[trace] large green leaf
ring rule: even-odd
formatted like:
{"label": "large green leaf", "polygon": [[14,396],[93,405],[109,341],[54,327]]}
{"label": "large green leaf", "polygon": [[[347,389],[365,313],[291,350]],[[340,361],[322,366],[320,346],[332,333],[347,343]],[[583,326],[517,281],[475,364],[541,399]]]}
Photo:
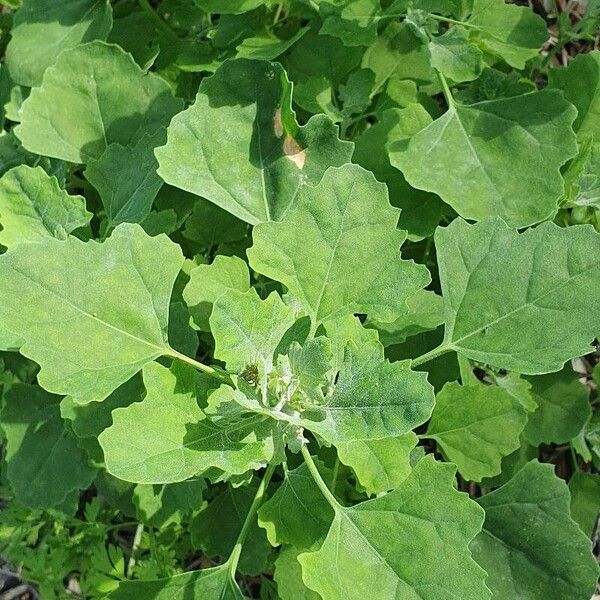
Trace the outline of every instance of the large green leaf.
{"label": "large green leaf", "polygon": [[456,382],[446,384],[436,398],[436,403],[427,431],[427,436],[435,439],[448,459],[456,464],[461,475],[467,480],[480,481],[485,477],[490,477],[501,473],[501,459],[520,447],[520,435],[527,422],[527,413],[519,401],[501,387],[479,384],[461,386]]}
{"label": "large green leaf", "polygon": [[525,436],[532,445],[538,446],[543,443],[565,443],[576,437],[583,429],[591,414],[589,399],[589,390],[579,381],[579,377],[568,364],[561,372],[530,378],[532,396],[537,405],[537,409],[530,415],[525,431]]}
{"label": "large green leaf", "polygon": [[64,239],[74,230],[88,224],[92,215],[85,209],[85,200],[80,196],[71,196],[64,190],[60,188],[56,178],[48,175],[41,167],[32,167],[21,165],[10,170],[0,178],[0,223],[2,227],[0,234],[0,244],[10,248],[22,242],[41,241],[50,237]]}
{"label": "large green leaf", "polygon": [[72,237],[62,242],[51,237],[37,244],[22,244],[0,257],[0,327],[12,332],[25,342],[20,352],[40,364],[39,382],[46,389],[55,393],[74,396],[81,403],[103,399],[148,363],[161,355],[174,353],[167,342],[167,327],[169,304],[172,288],[183,261],[181,250],[165,236],[150,237],[137,225],[121,224],[104,243],[84,242]]}
{"label": "large green leaf", "polygon": [[12,386],[5,396],[5,404],[0,413],[1,426],[6,436],[6,447],[7,477],[17,501],[31,508],[51,508],[60,505],[72,491],[84,489],[91,484],[97,471],[88,465],[87,454],[77,446],[77,438],[66,428],[60,414],[60,397],[47,393],[38,386],[18,383]]}
{"label": "large green leaf", "polygon": [[238,217],[252,224],[282,218],[294,203],[301,183],[318,183],[327,167],[347,163],[352,155],[352,144],[338,140],[336,127],[323,115],[315,115],[303,126],[299,126],[291,107],[292,88],[282,67],[276,63],[238,59],[223,64],[212,77],[203,80],[194,104],[174,119],[169,127],[167,144],[156,151],[160,167],[158,172],[166,182],[204,197]]}
{"label": "large green leaf", "polygon": [[600,51],[594,51],[587,54],[580,54],[564,69],[551,69],[548,74],[549,80],[549,87],[562,90],[567,100],[574,104],[578,111],[577,117],[573,125],[580,138],[591,136],[595,136],[596,141],[600,141]]}
{"label": "large green leaf", "polygon": [[593,594],[599,572],[597,563],[591,551],[591,543],[571,518],[569,511],[569,494],[566,484],[554,475],[552,465],[545,465],[532,461],[525,466],[504,486],[480,498],[478,502],[485,510],[485,521],[482,532],[471,544],[474,558],[488,573],[487,584],[492,591],[494,600],[512,600],[519,597],[528,600],[544,600],[548,598],[568,598],[574,600],[588,600]]}
{"label": "large green leaf", "polygon": [[272,425],[259,415],[244,415],[234,410],[222,418],[209,418],[199,407],[198,389],[193,370],[186,366],[172,371],[156,363],[149,363],[144,369],[144,382],[147,392],[144,400],[113,411],[113,425],[102,432],[98,439],[103,449],[108,472],[123,480],[139,483],[173,483],[185,480],[212,467],[220,469],[231,475],[242,474],[249,470],[262,468],[273,456]]}
{"label": "large green leaf", "polygon": [[438,194],[464,218],[478,220],[493,215],[500,216],[512,226],[524,227],[549,218],[557,211],[564,185],[559,168],[577,153],[576,139],[571,126],[577,111],[556,91],[543,91],[522,96],[481,102],[467,106],[454,105],[442,116],[416,134],[407,142],[403,140],[388,144],[391,164],[401,170],[411,186]]}
{"label": "large green leaf", "polygon": [[471,226],[459,218],[446,228],[437,230],[435,237],[442,289],[446,305],[446,332],[443,346],[457,351],[471,359],[505,369],[527,374],[539,374],[559,370],[567,360],[591,352],[590,344],[600,330],[600,308],[588,301],[600,283],[600,263],[596,258],[600,250],[600,235],[589,226],[561,228],[549,222],[520,234],[496,217]]}
{"label": "large green leaf", "polygon": [[84,163],[100,158],[111,143],[127,146],[137,143],[145,134],[152,134],[167,126],[172,116],[182,108],[181,100],[174,98],[167,83],[157,75],[144,73],[130,55],[117,46],[96,41],[63,52],[52,67],[45,72],[41,87],[35,88],[23,104],[21,111],[22,121],[15,131],[25,148],[35,153],[59,158],[74,163]]}
{"label": "large green leaf", "polygon": [[297,204],[281,222],[264,223],[256,226],[253,233],[254,244],[248,251],[251,266],[255,270],[283,283],[300,302],[312,319],[314,328],[320,322],[353,313],[368,313],[372,318],[389,322],[407,311],[406,299],[429,283],[429,274],[425,267],[401,260],[399,248],[406,236],[396,228],[399,212],[390,206],[385,186],[375,180],[372,174],[358,166],[349,164],[342,167],[329,169],[317,186],[303,186],[298,193]]}
{"label": "large green leaf", "polygon": [[273,577],[277,584],[277,591],[278,595],[281,600],[321,600],[321,596],[306,587],[303,580],[301,566],[297,559],[299,553],[298,550],[291,546],[285,546],[280,551],[275,561],[275,571]]}
{"label": "large green leaf", "polygon": [[471,15],[468,22],[475,38],[479,39],[483,47],[489,52],[502,58],[510,65],[518,69],[523,69],[527,60],[537,57],[541,47],[549,36],[545,21],[526,6],[519,6],[507,3],[503,0],[473,0]]}
{"label": "large green leaf", "polygon": [[464,600],[483,600],[491,596],[485,582],[485,573],[471,557],[468,545],[481,528],[484,513],[472,500],[454,489],[454,469],[453,465],[436,463],[429,455],[417,463],[415,469],[398,489],[384,496],[347,508],[336,506],[334,519],[327,537],[318,551],[299,554],[305,584],[328,600],[362,600],[376,592],[377,597],[393,600],[436,600],[453,596]]}
{"label": "large green leaf", "polygon": [[44,71],[54,63],[61,52],[75,47],[80,44],[97,39],[106,39],[112,25],[112,12],[109,0],[24,0],[14,17],[10,41],[6,50],[6,62],[13,80],[20,85],[31,87],[40,85]]}
{"label": "large green leaf", "polygon": [[139,600],[143,598],[150,600],[187,600],[192,597],[204,600],[244,600],[245,596],[241,592],[230,571],[227,564],[200,571],[194,571],[167,578],[151,580],[124,580],[119,582],[117,589],[108,595],[109,600]]}

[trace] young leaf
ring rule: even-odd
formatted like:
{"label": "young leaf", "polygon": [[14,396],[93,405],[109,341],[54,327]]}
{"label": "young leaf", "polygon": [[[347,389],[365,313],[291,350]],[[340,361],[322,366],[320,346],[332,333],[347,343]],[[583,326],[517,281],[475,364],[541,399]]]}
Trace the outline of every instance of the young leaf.
{"label": "young leaf", "polygon": [[361,440],[376,440],[403,435],[429,418],[434,405],[433,388],[427,381],[425,373],[411,371],[409,361],[390,363],[383,358],[383,347],[377,342],[359,347],[352,343],[347,346],[345,356],[332,394],[319,404],[305,405],[300,421],[307,428],[334,445]]}
{"label": "young leaf", "polygon": [[54,0],[24,0],[14,16],[10,40],[6,50],[6,62],[13,80],[23,86],[32,87],[41,85],[43,72],[54,63],[59,54],[63,51],[96,39],[105,40],[112,26],[112,10],[108,0],[62,0],[58,3]]}
{"label": "young leaf", "polygon": [[391,321],[407,311],[406,299],[429,283],[429,274],[425,267],[400,259],[399,249],[406,236],[396,229],[398,211],[390,206],[385,186],[377,182],[372,174],[356,165],[348,164],[338,169],[330,168],[317,186],[303,186],[298,193],[297,204],[281,222],[264,223],[256,226],[253,234],[254,244],[247,252],[253,269],[283,283],[300,302],[311,318],[315,329],[318,323],[353,313],[366,313],[374,319]]}
{"label": "young leaf", "polygon": [[399,487],[412,470],[410,461],[411,453],[414,449],[418,441],[417,436],[411,431],[400,436],[373,440],[355,440],[336,444],[339,458],[342,463],[352,467],[360,484],[364,487],[367,493],[373,495]]}
{"label": "young leaf", "polygon": [[158,165],[153,153],[154,148],[166,140],[166,129],[160,129],[142,137],[136,142],[126,146],[115,143],[109,145],[97,160],[90,160],[84,174],[87,180],[98,190],[107,216],[109,226],[113,227],[123,222],[141,223],[149,214],[154,200],[163,183],[156,171]]}
{"label": "young leaf", "polygon": [[550,597],[560,598],[587,599],[593,594],[599,572],[598,566],[591,550],[591,543],[571,518],[569,511],[569,494],[566,484],[554,475],[552,465],[544,465],[532,460],[503,486],[477,500],[485,511],[485,521],[482,533],[471,543],[474,559],[488,572],[487,585],[492,590],[494,598],[523,598],[540,599]]}
{"label": "young leaf", "polygon": [[26,241],[32,242],[41,241],[50,237],[64,239],[74,230],[88,224],[93,215],[85,209],[85,200],[80,196],[71,196],[60,187],[56,178],[48,175],[41,167],[32,167],[21,165],[10,170],[0,178],[0,223],[2,227],[0,234],[0,244],[10,248]]}
{"label": "young leaf", "polygon": [[61,53],[55,64],[46,71],[41,87],[34,89],[22,106],[22,123],[14,130],[24,147],[33,152],[75,163],[84,163],[101,157],[111,143],[127,146],[137,143],[145,134],[151,134],[167,126],[172,116],[182,108],[181,100],[174,98],[166,82],[156,75],[144,73],[130,55],[117,46],[99,42],[91,42]]}
{"label": "young leaf", "polygon": [[[293,204],[300,185],[305,182],[318,183],[327,167],[349,162],[352,151],[352,144],[338,140],[335,126],[324,116],[316,116],[300,127],[291,108],[292,88],[282,67],[275,63],[239,59],[224,63],[213,76],[202,81],[194,104],[174,119],[169,127],[167,144],[156,151],[159,164],[159,175],[168,183],[204,197],[241,219],[253,224],[282,218]],[[224,127],[228,133],[223,137]]]}
{"label": "young leaf", "polygon": [[206,600],[245,600],[226,563],[220,566],[198,571],[194,571],[162,579],[148,580],[126,580],[120,581],[116,590],[107,595],[110,600],[138,600],[142,598],[152,598],[152,600],[186,600],[190,597]]}
{"label": "young leaf", "polygon": [[[307,550],[324,539],[334,517],[334,512],[315,483],[306,465],[302,465],[290,471],[285,470],[285,478],[275,493],[258,511],[258,524],[266,530],[267,537],[272,545],[289,544],[300,550]],[[332,474],[321,463],[317,462],[320,474],[328,480]]]}
{"label": "young leaf", "polygon": [[480,76],[483,66],[483,54],[479,48],[468,40],[468,35],[464,29],[457,27],[453,27],[440,36],[434,37],[427,46],[431,57],[431,63],[434,68],[455,82],[471,81]]}
{"label": "young leaf", "polygon": [[1,425],[6,437],[6,448],[7,476],[17,501],[31,508],[53,508],[63,503],[69,494],[76,490],[84,489],[90,485],[97,472],[89,465],[87,454],[78,447],[76,437],[66,428],[60,414],[60,397],[47,393],[38,386],[17,383],[5,394],[5,404],[0,413]]}
{"label": "young leaf", "polygon": [[277,591],[278,595],[281,600],[321,600],[321,596],[306,587],[303,580],[301,566],[297,559],[299,551],[291,546],[285,546],[280,551],[275,562],[275,566],[274,579],[277,584]]}
{"label": "young leaf", "polygon": [[520,447],[520,435],[527,422],[527,413],[519,401],[501,387],[481,384],[469,385],[459,385],[456,381],[445,385],[441,392],[437,395],[435,407],[427,431],[427,436],[435,440],[439,444],[448,460],[456,464],[461,475],[466,479],[472,481],[480,481],[485,477],[490,477],[501,473],[501,459]]}
{"label": "young leaf", "polygon": [[221,418],[210,418],[199,408],[194,373],[190,368],[171,370],[152,362],[144,368],[143,375],[147,394],[143,401],[113,411],[113,425],[102,432],[98,439],[103,449],[108,472],[123,480],[139,483],[173,483],[185,480],[214,467],[233,475],[261,468],[274,456],[273,425],[258,415],[244,415],[235,410]]}
{"label": "young leaf", "polygon": [[209,321],[215,340],[215,357],[225,362],[229,371],[240,373],[248,366],[257,366],[261,382],[272,369],[274,353],[287,329],[295,322],[292,309],[284,303],[276,292],[272,292],[265,300],[261,300],[255,289],[251,289],[244,293],[231,289],[220,295],[214,303]]}
{"label": "young leaf", "polygon": [[452,105],[446,113],[412,137],[407,144],[403,141],[388,144],[391,164],[400,170],[412,186],[437,194],[464,218],[478,220],[494,215],[501,216],[508,224],[518,227],[528,226],[553,216],[558,208],[558,200],[564,190],[559,168],[577,153],[576,139],[571,126],[576,116],[574,108],[557,91],[544,91],[523,96],[482,102],[468,106]]}
{"label": "young leaf", "polygon": [[503,0],[473,0],[473,7],[468,23],[473,29],[473,35],[480,40],[486,50],[502,58],[510,65],[518,69],[524,69],[526,61],[538,55],[539,50],[549,36],[544,20],[527,7],[507,3]]}
{"label": "young leaf", "polygon": [[468,545],[481,528],[484,513],[467,496],[456,491],[454,487],[454,469],[452,465],[437,463],[429,456],[419,461],[414,470],[397,490],[378,498],[347,508],[335,505],[335,516],[327,537],[318,551],[300,554],[298,558],[303,570],[303,579],[307,586],[329,600],[362,600],[376,591],[380,598],[421,598],[429,600],[455,596],[465,600],[483,600],[491,596],[484,582],[486,574],[471,557]]}
{"label": "young leaf", "polygon": [[238,257],[234,256],[230,257],[218,255],[210,265],[201,264],[191,270],[190,279],[183,292],[183,297],[197,326],[203,331],[210,331],[209,320],[214,302],[228,290],[236,290],[240,292],[248,292],[250,285],[250,274],[246,263]]}
{"label": "young leaf", "polygon": [[580,54],[563,69],[551,69],[548,74],[549,80],[549,88],[562,90],[567,100],[576,106],[578,113],[573,125],[580,139],[587,137],[595,136],[596,141],[600,141],[600,51],[594,51],[587,54]]}
{"label": "young leaf", "polygon": [[530,378],[532,396],[537,405],[537,409],[531,414],[524,432],[527,440],[533,445],[538,446],[543,443],[565,443],[576,437],[583,429],[591,414],[589,399],[589,390],[578,380],[578,376],[568,364],[561,372]]}
{"label": "young leaf", "polygon": [[435,236],[443,295],[446,305],[446,332],[443,346],[454,349],[471,359],[501,368],[526,374],[539,374],[559,370],[566,360],[589,353],[590,344],[600,329],[600,311],[587,300],[600,283],[600,265],[595,257],[600,250],[600,235],[588,226],[562,228],[548,222],[520,234],[498,219],[491,219],[472,225],[458,218],[448,227],[437,231]]}
{"label": "young leaf", "polygon": [[320,30],[320,34],[334,36],[340,39],[347,46],[368,46],[377,39],[378,13],[381,9],[378,0],[325,0],[318,3],[318,8],[323,24]]}

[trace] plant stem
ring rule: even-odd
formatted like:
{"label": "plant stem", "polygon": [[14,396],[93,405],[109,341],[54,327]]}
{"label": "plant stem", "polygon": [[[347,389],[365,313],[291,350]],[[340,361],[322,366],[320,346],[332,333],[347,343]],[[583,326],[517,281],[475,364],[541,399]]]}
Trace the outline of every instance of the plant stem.
{"label": "plant stem", "polygon": [[276,467],[276,464],[269,464],[260,483],[253,501],[247,514],[233,549],[227,563],[232,577],[234,577],[240,557],[242,548],[252,525],[257,512],[263,501],[269,483]]}
{"label": "plant stem", "polygon": [[428,362],[444,354],[453,349],[451,346],[446,346],[442,344],[430,351],[412,360],[412,368]]}
{"label": "plant stem", "polygon": [[462,26],[466,28],[476,29],[477,30],[481,30],[480,26],[473,25],[467,22],[462,21],[449,18],[441,16],[436,14],[428,13],[429,17],[435,20]]}
{"label": "plant stem", "polygon": [[157,14],[153,8],[148,0],[138,0],[139,6],[156,25],[160,29],[170,37],[173,39],[179,40],[179,38],[175,32],[171,28],[161,16]]}
{"label": "plant stem", "polygon": [[441,84],[443,93],[449,108],[454,107],[455,101],[445,77],[441,72],[436,69],[437,75]]}
{"label": "plant stem", "polygon": [[301,451],[308,468],[315,482],[326,499],[333,509],[336,511],[340,508],[340,504],[327,486],[319,472],[311,456],[306,445],[302,445]]}
{"label": "plant stem", "polygon": [[206,365],[172,349],[167,355],[173,358],[177,359],[190,365],[196,369],[224,383],[232,385],[231,377],[225,372],[217,368]]}
{"label": "plant stem", "polygon": [[335,491],[335,487],[336,487],[340,464],[339,457],[336,457],[335,463],[333,468],[331,481],[329,487],[329,488],[333,494]]}
{"label": "plant stem", "polygon": [[136,556],[137,550],[140,544],[143,532],[144,526],[141,522],[137,526],[134,536],[131,551],[127,565],[127,574],[128,578],[131,578],[133,569],[135,565],[136,561]]}

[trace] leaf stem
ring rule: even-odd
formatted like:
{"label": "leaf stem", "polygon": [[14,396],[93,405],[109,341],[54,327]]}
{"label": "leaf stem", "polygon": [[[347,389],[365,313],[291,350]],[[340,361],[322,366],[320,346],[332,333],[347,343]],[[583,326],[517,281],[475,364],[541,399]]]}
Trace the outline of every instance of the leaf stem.
{"label": "leaf stem", "polygon": [[172,349],[167,355],[190,365],[196,369],[226,384],[232,385],[230,375],[220,369],[206,365]]}
{"label": "leaf stem", "polygon": [[464,21],[457,20],[439,15],[430,13],[427,13],[429,17],[435,20],[452,24],[463,26],[463,27],[477,30],[481,30],[481,27],[474,25]]}
{"label": "leaf stem", "polygon": [[442,344],[430,351],[412,360],[412,367],[416,367],[428,362],[454,349],[450,346],[447,346]]}
{"label": "leaf stem", "polygon": [[269,464],[259,485],[253,501],[247,514],[233,549],[227,562],[230,574],[234,577],[236,572],[243,545],[248,535],[256,514],[262,503],[268,486],[277,464]]}
{"label": "leaf stem", "polygon": [[128,578],[132,578],[132,572],[136,562],[136,556],[138,548],[141,542],[144,526],[141,522],[137,526],[133,539],[131,551],[127,565],[127,574]]}
{"label": "leaf stem", "polygon": [[340,508],[340,504],[330,490],[320,474],[310,454],[306,445],[302,445],[301,451],[306,464],[315,482],[327,501],[336,512]]}
{"label": "leaf stem", "polygon": [[455,101],[449,86],[445,77],[441,72],[435,69],[441,85],[443,93],[449,108],[455,107]]}
{"label": "leaf stem", "polygon": [[340,463],[339,457],[336,457],[336,459],[333,468],[331,481],[329,487],[330,491],[334,494],[338,476],[339,471]]}

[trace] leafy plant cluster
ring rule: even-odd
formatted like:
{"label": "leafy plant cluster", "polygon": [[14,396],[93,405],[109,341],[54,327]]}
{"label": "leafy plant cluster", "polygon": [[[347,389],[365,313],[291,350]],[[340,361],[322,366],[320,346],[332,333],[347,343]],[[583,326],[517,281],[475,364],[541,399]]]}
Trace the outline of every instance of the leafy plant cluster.
{"label": "leafy plant cluster", "polygon": [[600,30],[596,3],[576,23],[559,14],[559,36],[549,39],[546,21],[529,8],[499,0],[48,0],[9,1],[2,14],[0,176],[0,327],[3,453],[0,550],[48,598],[170,599],[477,600],[590,600],[599,572],[592,548],[600,502],[600,421],[596,388],[600,378],[593,342],[600,334],[600,51],[583,52],[564,67],[570,44],[589,51]]}

